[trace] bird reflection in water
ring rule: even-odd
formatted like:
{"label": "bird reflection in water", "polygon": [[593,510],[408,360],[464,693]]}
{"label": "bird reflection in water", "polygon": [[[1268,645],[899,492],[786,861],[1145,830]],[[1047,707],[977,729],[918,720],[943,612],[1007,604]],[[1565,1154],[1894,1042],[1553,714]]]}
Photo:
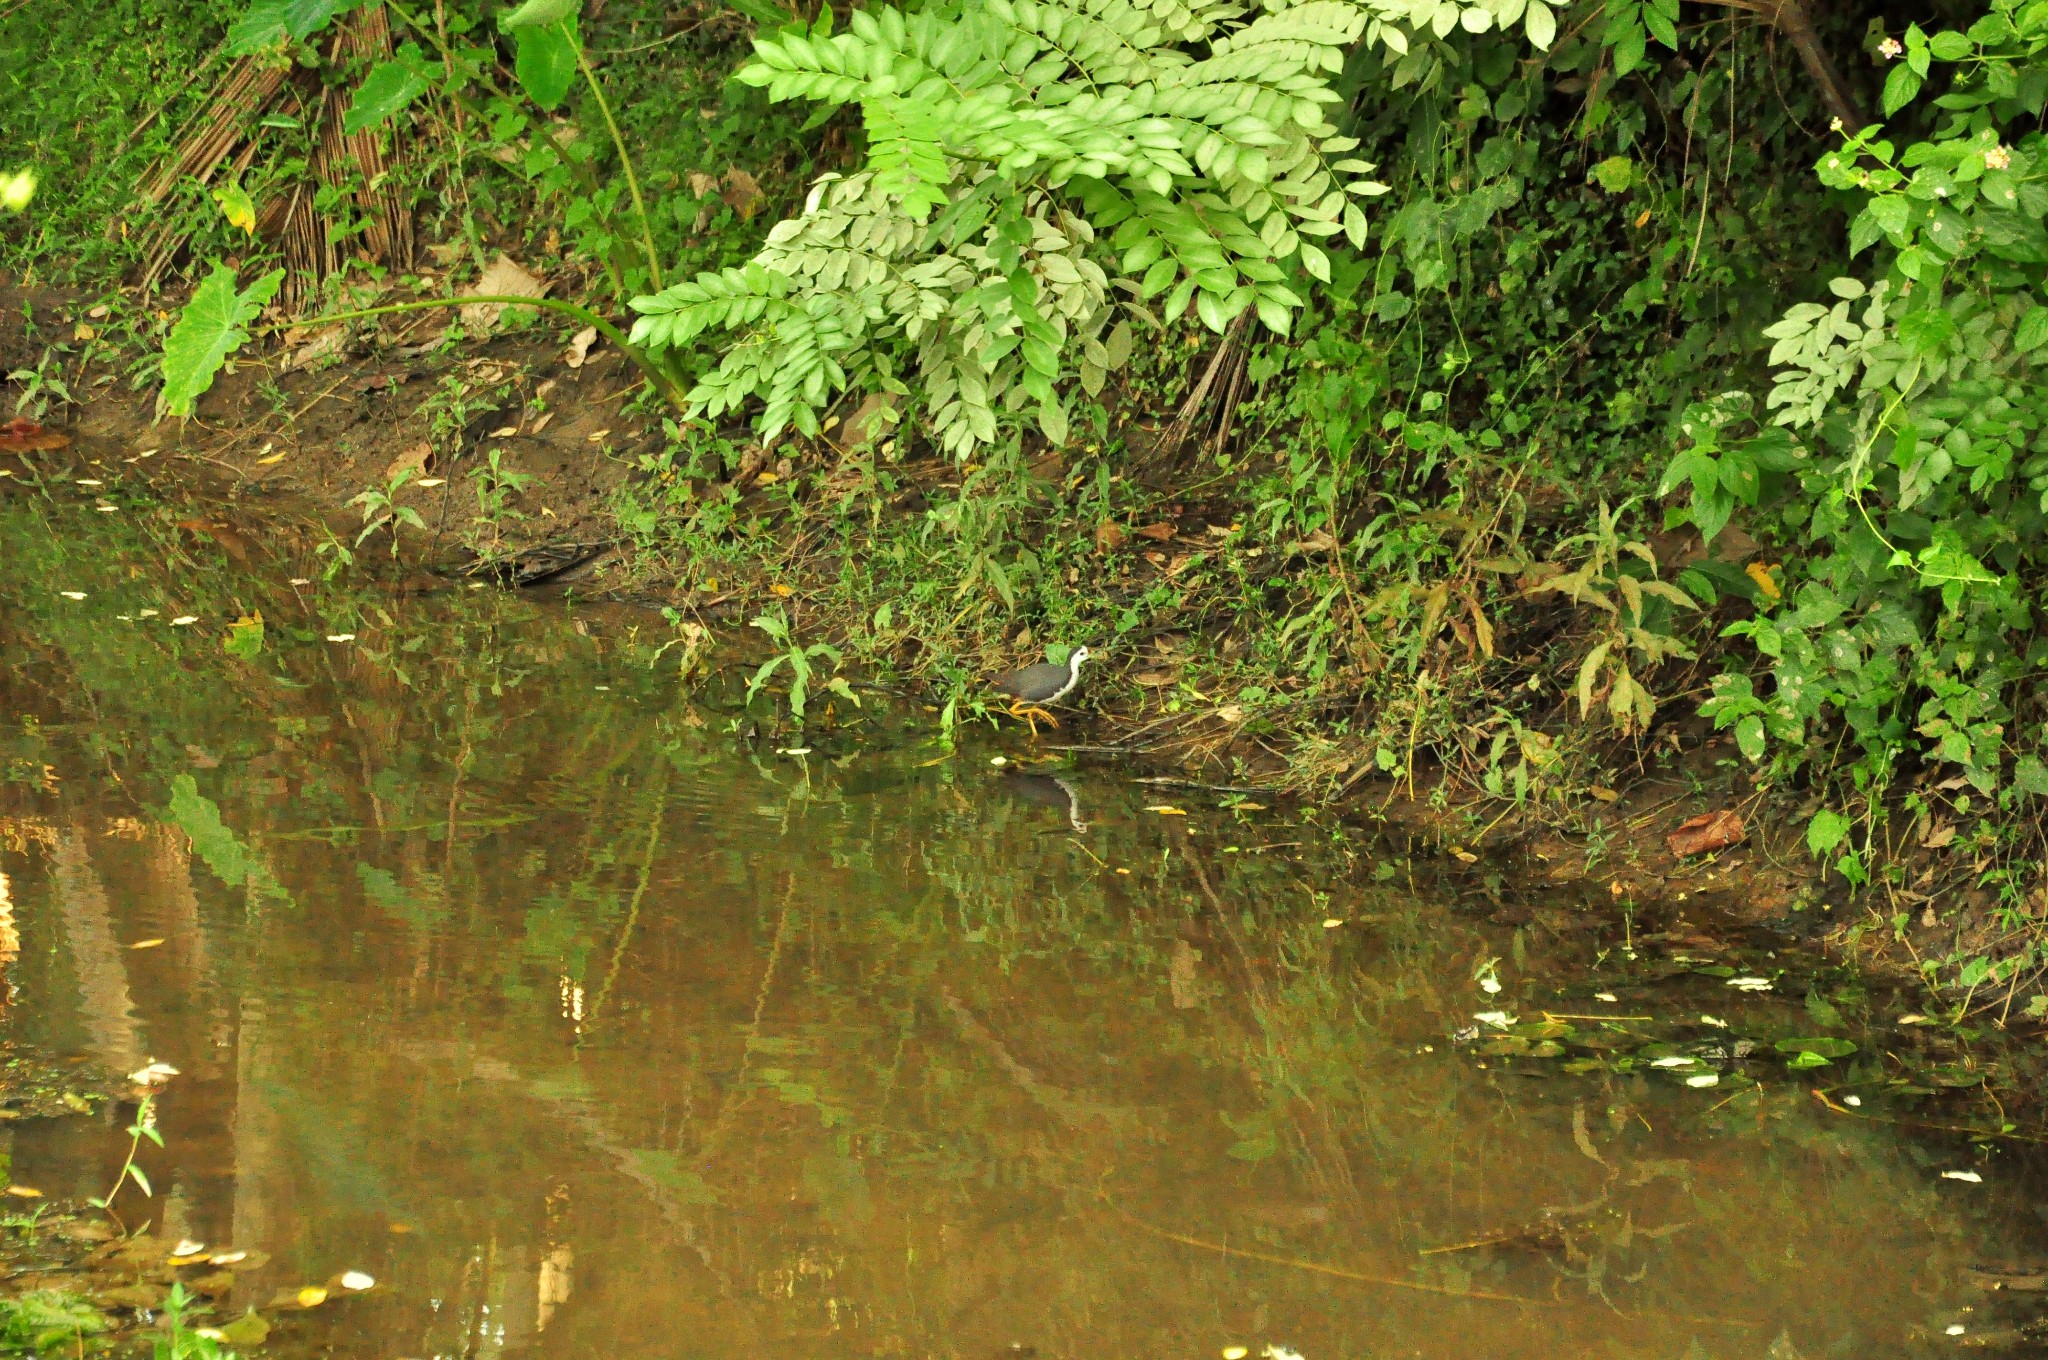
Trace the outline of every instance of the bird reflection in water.
{"label": "bird reflection in water", "polygon": [[1085,834],[1089,828],[1078,793],[1066,779],[1053,775],[1013,772],[1003,775],[1003,782],[1012,794],[1028,801],[1063,810],[1067,817],[1070,829],[1076,834]]}

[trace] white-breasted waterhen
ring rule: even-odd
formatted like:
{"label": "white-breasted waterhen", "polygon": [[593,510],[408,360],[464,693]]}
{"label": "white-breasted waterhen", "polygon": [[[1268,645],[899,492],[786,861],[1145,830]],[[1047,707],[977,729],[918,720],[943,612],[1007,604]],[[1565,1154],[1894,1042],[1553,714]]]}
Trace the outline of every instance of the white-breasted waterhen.
{"label": "white-breasted waterhen", "polygon": [[1042,718],[1055,728],[1059,726],[1057,719],[1041,705],[1059,701],[1078,685],[1081,664],[1091,657],[1087,647],[1074,648],[1065,665],[1042,662],[997,677],[989,682],[992,689],[1010,698],[1009,715],[1025,719],[1035,737],[1035,719]]}

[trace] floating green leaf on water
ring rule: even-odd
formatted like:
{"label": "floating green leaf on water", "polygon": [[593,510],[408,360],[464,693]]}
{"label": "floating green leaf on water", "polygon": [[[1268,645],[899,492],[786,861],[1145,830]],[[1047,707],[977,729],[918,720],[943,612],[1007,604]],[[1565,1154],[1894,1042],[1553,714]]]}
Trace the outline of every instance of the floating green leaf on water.
{"label": "floating green leaf on water", "polygon": [[222,1340],[234,1346],[251,1348],[262,1345],[271,1333],[271,1325],[253,1306],[240,1317],[219,1328]]}
{"label": "floating green leaf on water", "polygon": [[1784,1039],[1776,1041],[1774,1048],[1781,1053],[1792,1055],[1788,1065],[1797,1070],[1825,1065],[1832,1059],[1849,1056],[1857,1051],[1857,1045],[1849,1040],[1835,1037]]}

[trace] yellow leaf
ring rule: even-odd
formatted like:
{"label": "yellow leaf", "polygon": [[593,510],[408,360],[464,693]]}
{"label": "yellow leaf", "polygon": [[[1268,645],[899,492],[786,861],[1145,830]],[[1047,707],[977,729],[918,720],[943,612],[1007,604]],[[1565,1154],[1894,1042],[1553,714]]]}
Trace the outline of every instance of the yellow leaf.
{"label": "yellow leaf", "polygon": [[793,595],[793,588],[785,584],[777,583],[769,586],[769,593],[781,597],[787,597]]}
{"label": "yellow leaf", "polygon": [[288,456],[288,452],[280,452],[269,456],[256,459],[256,465],[271,465],[282,461]]}
{"label": "yellow leaf", "polygon": [[239,183],[231,183],[215,191],[214,197],[228,223],[253,237],[257,226],[256,210],[252,200]]}
{"label": "yellow leaf", "polygon": [[1782,595],[1781,589],[1773,578],[1769,568],[1762,563],[1752,562],[1745,567],[1745,572],[1757,585],[1766,598],[1774,601],[1780,599]]}
{"label": "yellow leaf", "polygon": [[1169,805],[1150,805],[1144,809],[1161,815],[1180,816],[1188,815],[1184,809]]}
{"label": "yellow leaf", "polygon": [[135,942],[128,947],[132,950],[139,950],[157,947],[166,942],[161,938],[150,938]]}
{"label": "yellow leaf", "polygon": [[300,1307],[305,1308],[315,1307],[324,1302],[328,1296],[328,1292],[325,1288],[317,1286],[307,1286],[297,1291],[296,1299]]}
{"label": "yellow leaf", "polygon": [[23,1185],[11,1185],[6,1188],[5,1193],[10,1196],[18,1198],[28,1199],[43,1198],[43,1192],[37,1189]]}

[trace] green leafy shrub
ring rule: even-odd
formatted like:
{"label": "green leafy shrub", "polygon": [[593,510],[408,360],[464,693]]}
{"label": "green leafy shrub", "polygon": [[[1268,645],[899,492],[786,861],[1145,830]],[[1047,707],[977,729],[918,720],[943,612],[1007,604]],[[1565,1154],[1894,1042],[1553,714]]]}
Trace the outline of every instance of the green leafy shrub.
{"label": "green leafy shrub", "polygon": [[[1819,179],[1855,200],[1850,250],[1876,256],[1869,276],[1833,279],[1832,300],[1798,303],[1767,331],[1777,376],[1762,413],[1730,400],[1693,409],[1665,485],[1690,488],[1683,512],[1711,542],[1739,511],[1785,549],[1786,583],[1758,597],[1755,615],[1726,629],[1753,647],[1761,665],[1720,675],[1704,711],[1735,734],[1745,754],[1785,772],[1828,756],[1837,726],[1849,737],[1848,783],[1874,807],[1904,766],[1951,770],[1968,788],[2009,808],[2048,794],[2047,735],[2033,685],[2048,656],[2042,625],[2048,577],[2048,306],[2048,141],[2035,126],[2048,100],[2048,5],[2000,0],[1966,30],[1907,30],[1883,95],[1887,116],[1901,113],[1931,79],[1946,77],[1924,134],[1901,145],[1872,125],[1820,158]],[[1845,818],[1823,808],[1812,842],[1854,878],[1866,872]]]}

